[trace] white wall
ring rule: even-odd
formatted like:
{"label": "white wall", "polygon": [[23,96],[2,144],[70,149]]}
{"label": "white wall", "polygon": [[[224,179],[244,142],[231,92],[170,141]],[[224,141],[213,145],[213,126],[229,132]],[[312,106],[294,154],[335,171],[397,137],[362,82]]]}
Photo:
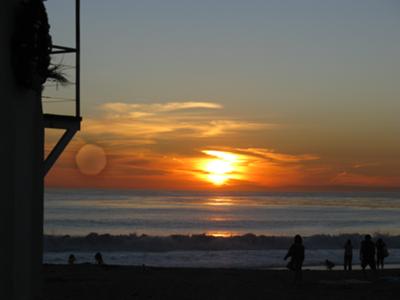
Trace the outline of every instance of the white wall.
{"label": "white wall", "polygon": [[0,299],[34,299],[41,293],[42,234],[43,188],[43,132],[40,96],[34,93],[17,87],[13,79],[10,55],[10,39],[14,22],[13,13],[16,6],[20,0],[2,0],[0,6],[1,15],[0,20],[0,43],[0,61],[1,75],[0,80],[1,114],[0,175],[1,173],[0,216]]}

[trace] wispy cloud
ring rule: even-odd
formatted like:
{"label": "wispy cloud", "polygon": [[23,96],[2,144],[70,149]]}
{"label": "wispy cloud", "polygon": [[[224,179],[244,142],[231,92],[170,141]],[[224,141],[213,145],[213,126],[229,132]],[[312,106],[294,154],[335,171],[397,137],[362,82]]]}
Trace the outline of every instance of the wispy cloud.
{"label": "wispy cloud", "polygon": [[[205,172],[195,166],[211,157],[204,150],[224,151],[237,155],[236,168],[230,174],[234,185],[266,188],[273,187],[319,185],[331,185],[398,186],[400,179],[397,175],[384,177],[376,175],[380,162],[350,162],[339,165],[335,162],[330,162],[313,153],[295,153],[262,146],[268,131],[283,128],[279,125],[265,122],[256,122],[250,119],[237,119],[226,114],[222,106],[214,102],[177,101],[165,103],[136,103],[112,102],[99,106],[98,114],[84,120],[82,131],[68,148],[47,181],[54,185],[66,185],[65,177],[69,178],[71,186],[83,186],[87,184],[94,186],[148,188],[181,188],[183,181],[188,188],[206,188],[208,183],[198,179]],[[107,154],[108,162],[106,169],[96,178],[87,178],[76,169],[75,154],[85,143],[93,143],[103,148]],[[51,142],[56,141],[55,131],[46,136],[46,149],[50,149]],[[245,145],[249,140],[254,147],[238,147],[237,145]]]}
{"label": "wispy cloud", "polygon": [[[98,114],[84,120],[82,131],[71,146],[69,156],[64,156],[64,161],[57,165],[63,167],[65,172],[73,173],[76,169],[74,161],[74,154],[84,143],[94,143],[102,147],[107,154],[108,163],[103,175],[104,180],[96,185],[115,186],[150,186],[159,184],[176,188],[179,182],[190,182],[192,187],[207,184],[202,182],[195,176],[194,161],[202,158],[201,148],[206,147],[212,142],[219,141],[220,146],[226,146],[223,140],[228,138],[237,143],[247,136],[246,132],[259,133],[279,127],[275,124],[256,122],[252,120],[232,118],[224,112],[222,105],[214,102],[192,101],[175,102],[164,103],[135,103],[113,102],[105,103],[98,107]],[[58,177],[62,179],[63,172],[58,171]],[[78,179],[83,174],[74,176]]]}
{"label": "wispy cloud", "polygon": [[111,102],[105,103],[100,106],[100,109],[109,114],[114,116],[117,114],[119,117],[124,116],[141,116],[145,117],[156,113],[171,112],[184,110],[203,109],[223,109],[222,105],[212,102],[200,102],[189,101],[185,102],[178,102],[156,103],[135,103],[115,102]]}
{"label": "wispy cloud", "polygon": [[212,102],[195,102],[189,101],[185,102],[151,103],[137,103],[111,102],[100,105],[101,114],[95,117],[85,119],[83,126],[84,126],[85,135],[100,135],[105,139],[108,137],[114,140],[118,137],[126,139],[134,139],[138,141],[143,141],[147,144],[156,143],[158,138],[164,139],[167,135],[171,140],[189,137],[207,138],[236,133],[242,131],[251,131],[275,128],[275,124],[258,123],[252,121],[232,119],[223,116],[223,113],[217,114],[210,113],[213,111],[220,110],[223,108],[220,104]]}
{"label": "wispy cloud", "polygon": [[383,187],[398,186],[400,179],[399,177],[391,177],[391,178],[379,176],[369,175],[352,172],[342,171],[334,176],[331,180],[331,183],[337,185],[361,186],[379,186]]}
{"label": "wispy cloud", "polygon": [[357,169],[373,167],[379,166],[380,164],[381,163],[373,162],[369,162],[365,163],[356,163],[352,165],[352,168]]}
{"label": "wispy cloud", "polygon": [[236,151],[250,155],[262,158],[273,161],[292,163],[296,163],[296,162],[316,160],[320,159],[320,157],[316,155],[312,154],[295,154],[297,155],[292,154],[280,153],[275,150],[271,149],[257,148],[240,148]]}

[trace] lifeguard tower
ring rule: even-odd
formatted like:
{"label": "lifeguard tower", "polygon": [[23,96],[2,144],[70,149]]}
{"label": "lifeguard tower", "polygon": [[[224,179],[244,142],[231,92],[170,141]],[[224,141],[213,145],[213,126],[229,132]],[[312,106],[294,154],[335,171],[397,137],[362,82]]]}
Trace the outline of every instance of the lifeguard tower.
{"label": "lifeguard tower", "polygon": [[[45,159],[44,164],[44,175],[46,175],[65,149],[74,136],[76,132],[80,130],[80,125],[82,120],[80,106],[81,101],[80,100],[80,0],[75,0],[75,46],[71,47],[62,45],[52,45],[51,55],[54,56],[66,54],[73,54],[75,57],[75,65],[71,67],[75,68],[75,81],[72,83],[75,87],[75,99],[65,99],[55,98],[60,100],[67,100],[75,103],[74,115],[64,115],[47,113],[43,114],[44,127],[50,129],[56,129],[65,130],[64,133],[50,152]],[[51,97],[43,96],[47,99],[55,99]]]}

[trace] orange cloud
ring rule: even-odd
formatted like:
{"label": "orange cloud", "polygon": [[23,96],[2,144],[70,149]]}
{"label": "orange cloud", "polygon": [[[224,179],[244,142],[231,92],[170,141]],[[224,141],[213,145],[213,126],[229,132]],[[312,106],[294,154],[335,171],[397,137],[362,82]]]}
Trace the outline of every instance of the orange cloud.
{"label": "orange cloud", "polygon": [[[184,102],[152,103],[143,103],[135,104],[119,102],[105,103],[99,107],[98,114],[84,119],[82,129],[46,178],[47,186],[115,188],[164,189],[175,190],[179,189],[200,190],[216,188],[222,190],[260,190],[292,187],[353,186],[400,186],[400,177],[371,174],[380,164],[376,162],[350,162],[338,164],[314,153],[291,153],[263,146],[270,130],[279,130],[281,126],[271,123],[256,122],[252,120],[230,118],[224,114],[223,107],[217,103],[186,101]],[[107,165],[99,175],[91,176],[80,173],[75,162],[76,155],[84,144],[93,144],[103,149],[107,158]],[[49,151],[60,133],[51,129],[46,136],[46,151]],[[357,170],[367,172],[342,172],[338,169]],[[254,137],[250,141],[247,137],[249,133]],[[251,143],[251,148],[242,146]],[[228,157],[236,158],[229,161]]]}
{"label": "orange cloud", "polygon": [[368,175],[357,173],[344,171],[337,174],[330,182],[335,185],[354,186],[378,187],[400,187],[400,177],[393,177]]}
{"label": "orange cloud", "polygon": [[274,150],[270,149],[254,148],[248,148],[246,149],[236,149],[239,151],[243,153],[247,153],[251,155],[263,158],[274,161],[287,162],[296,162],[305,161],[316,160],[320,159],[320,157],[316,155],[310,154],[305,154],[293,155],[289,154],[279,153]]}
{"label": "orange cloud", "polygon": [[[103,140],[107,139],[112,140],[123,139],[129,143],[136,140],[136,143],[149,144],[155,143],[158,138],[163,138],[167,133],[169,139],[189,137],[195,136],[200,138],[214,137],[244,131],[251,131],[272,128],[277,125],[238,120],[226,119],[210,114],[210,110],[220,109],[223,107],[217,103],[207,102],[177,102],[145,104],[133,104],[118,102],[106,103],[100,106],[100,111],[103,113],[96,117],[86,118],[83,123],[83,135],[88,136],[100,136]],[[200,108],[202,111],[195,111]]]}
{"label": "orange cloud", "polygon": [[140,112],[156,113],[157,112],[167,112],[183,110],[194,109],[220,109],[223,107],[220,104],[211,102],[197,102],[189,101],[187,102],[176,102],[160,103],[140,104],[136,103],[112,102],[106,103],[101,105],[100,108],[108,113],[116,113],[125,114],[131,112],[131,111]]}

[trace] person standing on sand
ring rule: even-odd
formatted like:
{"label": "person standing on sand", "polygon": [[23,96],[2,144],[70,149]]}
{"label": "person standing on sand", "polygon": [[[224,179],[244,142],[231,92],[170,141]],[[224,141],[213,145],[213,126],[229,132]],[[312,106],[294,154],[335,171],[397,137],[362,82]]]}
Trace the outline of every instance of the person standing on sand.
{"label": "person standing on sand", "polygon": [[378,270],[380,266],[383,271],[384,265],[384,258],[388,256],[389,254],[386,245],[381,238],[379,238],[376,243],[376,247],[377,265]]}
{"label": "person standing on sand", "polygon": [[70,254],[68,258],[68,264],[70,265],[74,265],[76,260],[76,256],[75,258],[74,254]]}
{"label": "person standing on sand", "polygon": [[376,274],[375,250],[375,245],[373,241],[372,240],[371,235],[367,234],[362,242],[361,241],[360,254],[361,266],[364,274],[366,277],[365,269],[368,265]]}
{"label": "person standing on sand", "polygon": [[350,239],[349,238],[344,246],[344,270],[347,271],[345,270],[351,271],[352,269],[352,265],[353,247]]}
{"label": "person standing on sand", "polygon": [[97,252],[95,255],[95,260],[98,265],[103,265],[104,263],[102,255],[100,252]]}
{"label": "person standing on sand", "polygon": [[305,250],[303,244],[303,240],[301,236],[297,234],[294,238],[294,242],[290,247],[284,259],[285,260],[290,257],[291,257],[291,259],[287,266],[289,269],[295,272],[295,280],[294,278],[295,283],[301,281],[302,279],[302,267],[305,256]]}

